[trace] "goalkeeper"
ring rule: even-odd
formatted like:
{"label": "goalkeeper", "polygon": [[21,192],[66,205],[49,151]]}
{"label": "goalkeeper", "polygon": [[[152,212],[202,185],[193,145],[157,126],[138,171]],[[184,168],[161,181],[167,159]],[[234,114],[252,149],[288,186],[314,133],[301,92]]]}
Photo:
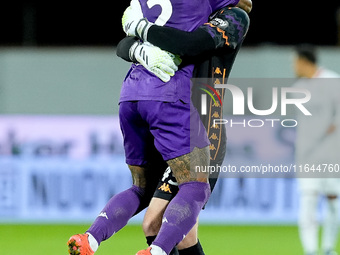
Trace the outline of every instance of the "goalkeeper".
{"label": "goalkeeper", "polygon": [[[194,78],[203,78],[204,82],[212,86],[216,83],[226,83],[232,68],[235,59],[247,32],[249,24],[249,19],[247,14],[239,8],[231,7],[226,7],[212,14],[208,22],[192,32],[187,32],[167,27],[156,26],[145,19],[134,20],[128,34],[134,37],[127,37],[120,42],[117,49],[117,55],[128,61],[138,62],[164,81],[168,81],[177,69],[177,65],[181,62],[178,55],[183,59],[182,65],[189,63],[195,63]],[[155,239],[162,222],[163,213],[168,204],[178,191],[176,180],[173,176],[170,168],[167,168],[146,213],[143,224],[143,229],[149,245]],[[215,101],[208,96],[208,111],[210,115],[201,115],[201,119],[207,131],[210,142],[210,165],[222,165],[226,151],[226,131],[223,125],[217,127],[212,125],[214,117],[212,115],[222,117],[222,104],[219,104],[218,95],[223,102],[224,94],[224,89],[216,89]],[[182,242],[177,245],[180,254],[205,254],[197,238],[197,223]],[[192,87],[192,101],[200,113],[200,106],[201,91],[198,82]],[[249,12],[251,8],[251,2],[241,0],[240,5]],[[210,177],[210,186],[212,191],[216,183],[218,173]],[[177,254],[176,247],[171,254]]]}

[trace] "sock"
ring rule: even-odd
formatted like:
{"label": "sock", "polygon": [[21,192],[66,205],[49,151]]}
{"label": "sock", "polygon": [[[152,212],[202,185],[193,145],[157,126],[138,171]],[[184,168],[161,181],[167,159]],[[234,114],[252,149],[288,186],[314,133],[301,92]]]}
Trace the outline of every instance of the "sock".
{"label": "sock", "polygon": [[337,238],[338,230],[339,224],[338,226],[339,200],[337,199],[327,199],[327,210],[323,225],[322,244],[322,248],[324,252],[330,251],[334,251],[335,249]]}
{"label": "sock", "polygon": [[[150,246],[157,236],[148,236],[146,237],[147,241],[147,244]],[[179,251],[178,251],[177,247],[174,247],[169,254],[170,255],[179,255]]]}
{"label": "sock", "polygon": [[150,246],[154,240],[155,240],[156,236],[147,236],[146,238],[148,246]]}
{"label": "sock", "polygon": [[153,244],[163,249],[168,255],[173,248],[173,247],[183,240],[185,236],[195,224],[200,211],[208,199],[211,193],[209,184],[201,182],[189,182],[179,185],[179,191],[169,204],[164,212],[162,224],[161,228]]}
{"label": "sock", "polygon": [[303,248],[306,254],[316,254],[318,250],[318,230],[317,213],[318,195],[310,193],[302,193],[300,199],[300,203],[299,222],[298,220],[300,238],[302,243]]}
{"label": "sock", "polygon": [[179,255],[179,252],[176,246],[171,250],[172,251],[168,254],[171,255]]}
{"label": "sock", "polygon": [[205,254],[199,240],[198,241],[195,245],[194,245],[188,248],[181,250],[179,250],[179,255],[205,255]]}
{"label": "sock", "polygon": [[98,245],[103,241],[111,237],[114,233],[118,231],[125,226],[130,218],[135,214],[138,209],[144,194],[144,189],[140,188],[136,186],[132,186],[131,188],[120,193],[112,197],[107,204],[91,226],[86,232],[90,233],[94,237],[98,243]]}
{"label": "sock", "polygon": [[88,235],[88,241],[91,248],[94,252],[96,252],[98,248],[98,245],[99,247],[97,240],[91,235],[93,234],[87,233]]}
{"label": "sock", "polygon": [[163,249],[156,245],[152,245],[150,246],[151,248],[151,254],[154,255],[167,255],[167,254]]}

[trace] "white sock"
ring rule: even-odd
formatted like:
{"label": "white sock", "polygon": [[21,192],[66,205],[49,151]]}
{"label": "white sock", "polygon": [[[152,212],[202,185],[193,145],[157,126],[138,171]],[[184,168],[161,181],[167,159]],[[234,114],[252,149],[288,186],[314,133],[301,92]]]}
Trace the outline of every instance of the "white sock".
{"label": "white sock", "polygon": [[325,216],[323,227],[322,243],[322,247],[323,251],[331,251],[335,250],[335,249],[337,238],[339,223],[338,225],[339,201],[338,199],[327,199],[327,212]]}
{"label": "white sock", "polygon": [[95,252],[97,251],[98,247],[98,243],[97,241],[90,233],[86,232],[87,235],[88,233],[88,239],[91,249]]}
{"label": "white sock", "polygon": [[300,199],[300,208],[298,226],[299,224],[299,232],[301,241],[305,254],[311,253],[311,254],[315,253],[316,254],[318,250],[318,228],[317,215],[318,195],[313,193],[302,193]]}
{"label": "white sock", "polygon": [[151,249],[151,254],[154,255],[167,255],[165,251],[160,248],[161,247],[154,245],[149,246],[153,249]]}

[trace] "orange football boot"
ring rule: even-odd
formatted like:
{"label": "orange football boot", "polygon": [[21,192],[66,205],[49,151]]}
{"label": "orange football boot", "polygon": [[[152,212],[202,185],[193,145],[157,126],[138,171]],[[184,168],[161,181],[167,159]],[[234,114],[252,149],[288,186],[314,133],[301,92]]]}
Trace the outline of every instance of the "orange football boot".
{"label": "orange football boot", "polygon": [[136,253],[138,254],[135,255],[152,255],[151,252],[151,247],[149,247],[145,250],[142,250]]}
{"label": "orange football boot", "polygon": [[94,253],[94,251],[92,250],[88,241],[88,234],[78,234],[72,236],[67,243],[69,249],[68,251],[70,255],[93,255]]}

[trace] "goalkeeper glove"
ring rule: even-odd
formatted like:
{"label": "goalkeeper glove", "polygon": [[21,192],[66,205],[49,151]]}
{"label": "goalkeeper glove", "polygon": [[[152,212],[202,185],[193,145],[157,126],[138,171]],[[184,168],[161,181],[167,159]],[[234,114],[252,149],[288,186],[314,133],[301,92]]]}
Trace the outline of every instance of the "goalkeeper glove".
{"label": "goalkeeper glove", "polygon": [[164,82],[168,82],[178,69],[178,65],[181,63],[181,59],[179,57],[172,54],[148,43],[136,42],[130,49],[129,53],[130,55],[130,59],[134,62],[138,62],[142,65],[149,71],[155,75],[159,78]]}
{"label": "goalkeeper glove", "polygon": [[152,24],[147,19],[143,18],[143,15],[140,4],[138,0],[132,0],[129,7],[125,10],[122,19],[122,26],[125,33],[129,36],[136,36],[143,40],[144,41],[146,41],[147,37],[147,33]]}

